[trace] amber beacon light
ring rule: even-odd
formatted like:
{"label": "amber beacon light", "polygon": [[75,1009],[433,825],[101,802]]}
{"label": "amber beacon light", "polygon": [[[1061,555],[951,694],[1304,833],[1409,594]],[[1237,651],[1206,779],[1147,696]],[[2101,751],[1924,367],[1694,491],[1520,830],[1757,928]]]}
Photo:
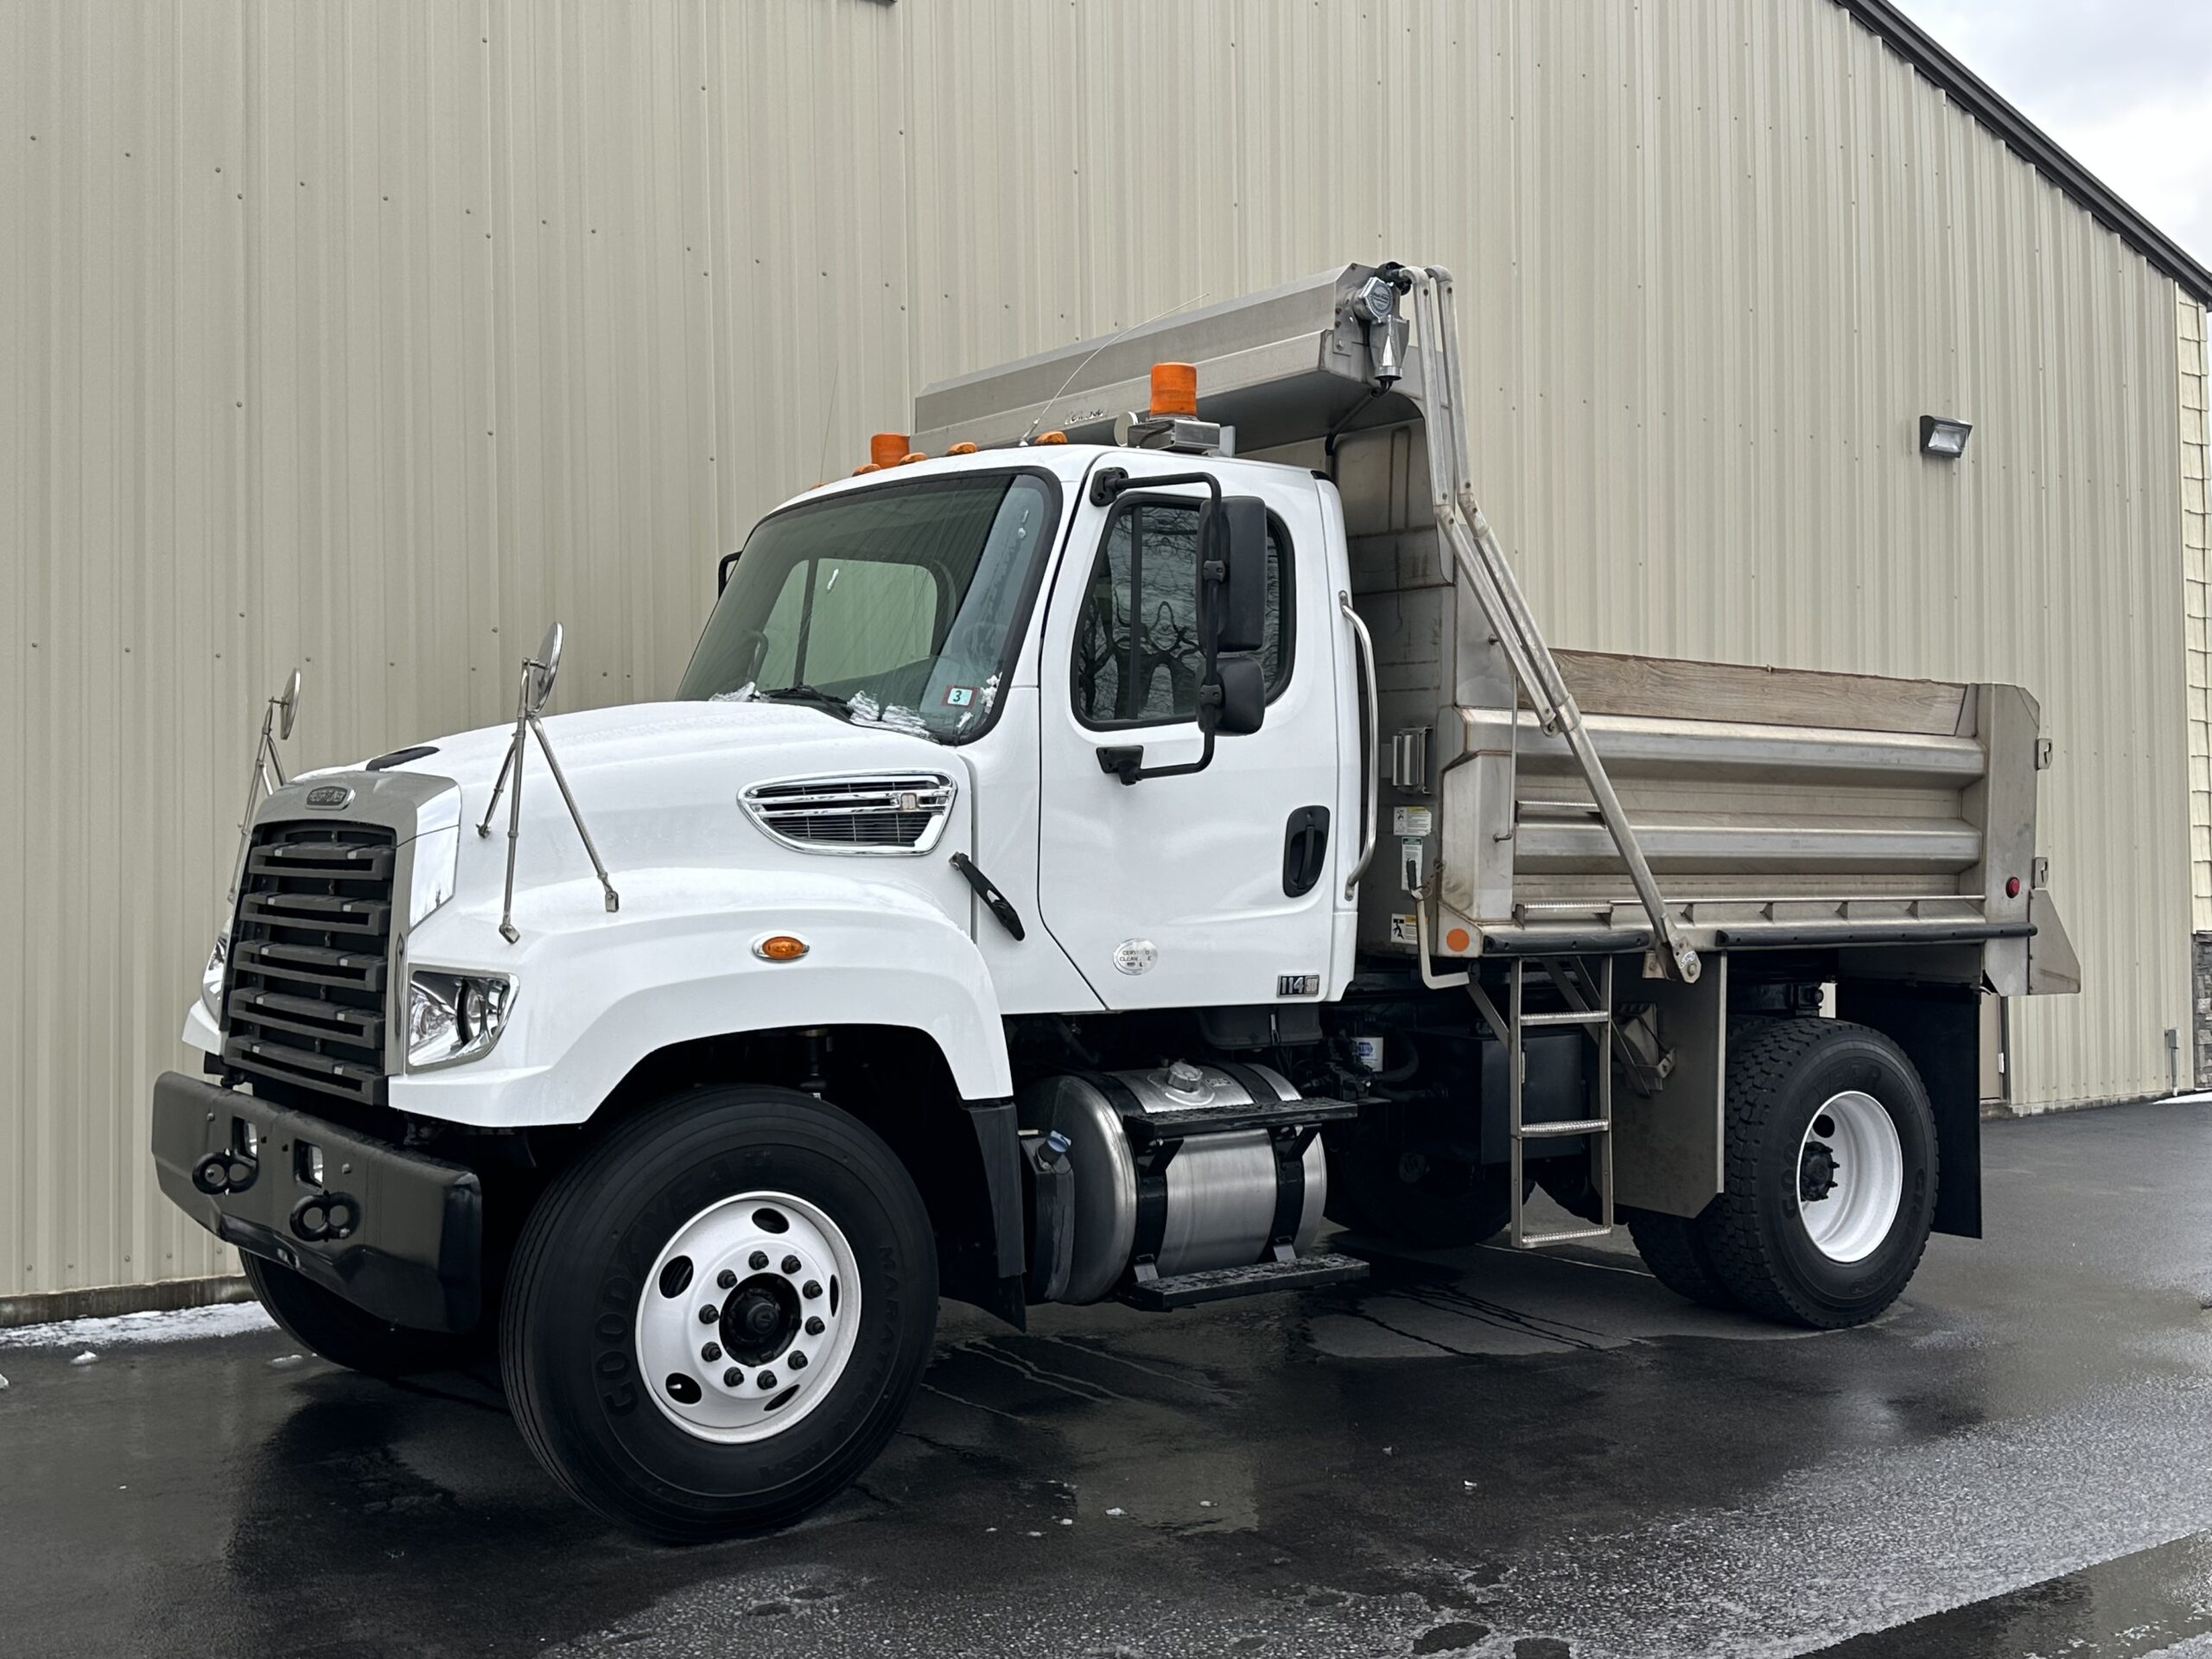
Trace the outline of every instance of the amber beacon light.
{"label": "amber beacon light", "polygon": [[1149,414],[1154,416],[1196,416],[1198,410],[1196,365],[1180,362],[1162,362],[1153,365],[1150,372]]}

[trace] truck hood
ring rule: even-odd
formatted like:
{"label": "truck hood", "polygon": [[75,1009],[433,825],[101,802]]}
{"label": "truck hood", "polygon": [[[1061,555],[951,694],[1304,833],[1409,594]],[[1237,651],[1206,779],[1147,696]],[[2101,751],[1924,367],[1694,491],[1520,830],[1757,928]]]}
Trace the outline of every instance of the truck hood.
{"label": "truck hood", "polygon": [[[946,855],[970,849],[969,769],[958,750],[901,730],[792,704],[686,702],[631,705],[545,717],[545,734],[621,901],[621,918],[715,910],[733,881],[758,891],[765,882],[790,897],[832,884],[903,889],[967,929],[968,893]],[[419,809],[419,868],[442,893],[433,905],[415,906],[429,925],[417,944],[467,952],[467,938],[495,925],[501,912],[511,796],[499,797],[488,836],[476,834],[514,734],[511,724],[429,740],[425,753],[369,770],[369,763],[303,774],[293,780],[302,798],[316,780],[345,779],[365,802],[404,775],[435,786],[435,801]],[[805,778],[902,775],[938,773],[954,785],[950,816],[930,857],[853,855],[850,849],[794,847],[769,835],[741,803],[744,791],[758,784]],[[590,925],[603,914],[590,861],[535,741],[527,744],[516,870],[515,919],[520,927]],[[270,805],[287,816],[297,807],[285,790]]]}

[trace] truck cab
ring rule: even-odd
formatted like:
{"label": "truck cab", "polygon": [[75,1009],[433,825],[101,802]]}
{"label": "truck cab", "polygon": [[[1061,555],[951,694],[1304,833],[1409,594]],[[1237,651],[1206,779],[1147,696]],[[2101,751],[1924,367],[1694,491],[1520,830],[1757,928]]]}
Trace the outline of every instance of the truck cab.
{"label": "truck cab", "polygon": [[662,1537],[707,1537],[791,1521],[865,1468],[920,1381],[942,1294],[1022,1323],[1033,1305],[1113,1298],[1167,1314],[1232,1296],[1354,1284],[1376,1249],[1587,1239],[1624,1225],[1661,1281],[1694,1299],[1821,1327],[1872,1319],[1904,1288],[1930,1230],[1978,1232],[1980,1055],[1993,998],[2072,988],[2075,971],[2033,839],[2040,715],[2019,690],[1554,652],[1535,626],[1465,478],[1448,272],[1353,264],[1277,290],[931,387],[854,475],[795,495],[724,559],[698,645],[670,701],[555,715],[559,631],[519,667],[514,721],[283,780],[264,723],[226,925],[184,1028],[204,1070],[156,1081],[153,1152],[164,1191],[241,1253],[270,1313],[327,1357],[376,1372],[435,1366],[496,1342],[518,1426],[548,1468],[585,1503]]}

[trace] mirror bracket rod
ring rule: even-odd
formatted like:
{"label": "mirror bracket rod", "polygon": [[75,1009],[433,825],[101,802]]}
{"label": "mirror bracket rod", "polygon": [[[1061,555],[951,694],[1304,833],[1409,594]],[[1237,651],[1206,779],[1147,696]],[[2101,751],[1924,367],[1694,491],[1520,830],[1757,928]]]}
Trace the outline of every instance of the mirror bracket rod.
{"label": "mirror bracket rod", "polygon": [[[550,690],[553,664],[531,658],[522,663],[515,730],[478,829],[479,836],[489,838],[491,819],[512,770],[514,784],[510,799],[502,918],[498,931],[511,945],[521,937],[512,918],[526,737],[534,735],[603,890],[605,911],[618,912],[620,902],[538,717],[543,693],[533,699],[533,691],[540,685]],[[540,654],[557,660],[558,644]]]}

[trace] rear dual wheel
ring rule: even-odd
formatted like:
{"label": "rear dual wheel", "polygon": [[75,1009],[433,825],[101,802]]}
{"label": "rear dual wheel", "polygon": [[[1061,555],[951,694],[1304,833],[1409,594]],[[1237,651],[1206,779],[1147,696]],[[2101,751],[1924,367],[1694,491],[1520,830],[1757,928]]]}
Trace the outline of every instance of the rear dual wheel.
{"label": "rear dual wheel", "polygon": [[1725,1190],[1694,1219],[1630,1211],[1630,1235],[1656,1276],[1679,1293],[1708,1306],[1738,1307],[1777,1320],[1818,1328],[1840,1328],[1871,1321],[1892,1303],[1916,1271],[1931,1230],[1939,1173],[1933,1116],[1924,1088],[1909,1060],[1890,1039],[1867,1027],[1835,1020],[1808,1019],[1763,1022],[1732,1031],[1725,1119]]}
{"label": "rear dual wheel", "polygon": [[866,1468],[895,1430],[928,1360],[936,1318],[937,1264],[927,1211],[906,1171],[880,1139],[846,1113],[792,1090],[754,1086],[692,1091],[619,1126],[549,1188],[524,1229],[501,1316],[502,1372],[524,1439],[559,1483],[607,1516],[674,1542],[785,1525],[828,1499]]}

